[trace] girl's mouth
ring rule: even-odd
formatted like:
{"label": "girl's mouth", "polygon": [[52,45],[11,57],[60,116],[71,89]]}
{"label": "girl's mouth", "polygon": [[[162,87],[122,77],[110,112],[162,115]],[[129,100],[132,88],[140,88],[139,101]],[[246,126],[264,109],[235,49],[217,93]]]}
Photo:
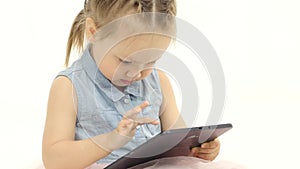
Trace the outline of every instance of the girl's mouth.
{"label": "girl's mouth", "polygon": [[124,84],[129,85],[133,82],[132,81],[121,79],[120,81]]}

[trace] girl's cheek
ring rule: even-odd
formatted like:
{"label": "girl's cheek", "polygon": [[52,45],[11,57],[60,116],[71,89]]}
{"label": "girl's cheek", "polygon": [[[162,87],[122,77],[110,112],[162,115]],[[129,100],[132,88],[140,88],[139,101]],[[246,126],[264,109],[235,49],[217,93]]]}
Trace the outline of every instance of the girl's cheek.
{"label": "girl's cheek", "polygon": [[151,74],[151,73],[153,69],[151,69],[153,68],[142,71],[142,76],[146,77]]}

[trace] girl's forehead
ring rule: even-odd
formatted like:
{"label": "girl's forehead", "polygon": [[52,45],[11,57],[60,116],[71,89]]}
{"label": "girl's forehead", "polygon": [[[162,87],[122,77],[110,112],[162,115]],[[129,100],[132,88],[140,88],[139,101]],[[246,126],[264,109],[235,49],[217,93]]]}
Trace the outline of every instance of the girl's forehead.
{"label": "girl's forehead", "polygon": [[128,38],[120,42],[114,46],[111,50],[111,52],[123,58],[123,57],[127,57],[134,54],[143,53],[150,53],[154,52],[156,53],[159,51],[165,51],[168,47],[171,41],[171,38],[166,36],[149,34],[144,34],[146,35],[140,35]]}

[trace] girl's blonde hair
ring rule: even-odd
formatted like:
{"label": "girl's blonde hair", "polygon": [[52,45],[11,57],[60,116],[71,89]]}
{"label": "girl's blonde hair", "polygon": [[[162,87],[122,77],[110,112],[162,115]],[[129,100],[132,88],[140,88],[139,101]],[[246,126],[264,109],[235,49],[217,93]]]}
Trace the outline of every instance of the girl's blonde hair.
{"label": "girl's blonde hair", "polygon": [[117,18],[125,15],[129,13],[160,12],[158,13],[163,13],[175,16],[177,12],[175,0],[85,0],[84,7],[79,13],[76,17],[72,25],[67,44],[65,66],[68,66],[70,56],[72,49],[77,49],[80,53],[83,49],[85,38],[85,22],[88,17],[93,19],[96,25],[97,29],[98,29],[112,21]]}

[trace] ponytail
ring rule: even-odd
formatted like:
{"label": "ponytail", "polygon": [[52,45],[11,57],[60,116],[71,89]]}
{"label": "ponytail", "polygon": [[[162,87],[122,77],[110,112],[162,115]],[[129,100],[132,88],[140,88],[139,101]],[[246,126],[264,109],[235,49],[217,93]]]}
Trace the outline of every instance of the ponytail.
{"label": "ponytail", "polygon": [[177,15],[176,1],[174,0],[156,0],[156,8],[155,8],[157,12],[165,13],[175,16]]}
{"label": "ponytail", "polygon": [[139,2],[140,4],[141,12],[153,12],[155,11],[154,7],[155,9],[154,3],[155,3],[154,1],[156,0],[140,0]]}
{"label": "ponytail", "polygon": [[69,36],[67,44],[66,54],[65,63],[66,68],[68,65],[71,52],[73,49],[77,49],[78,52],[81,52],[83,49],[84,40],[85,30],[85,17],[84,10],[81,10],[77,16],[76,17],[72,25]]}

